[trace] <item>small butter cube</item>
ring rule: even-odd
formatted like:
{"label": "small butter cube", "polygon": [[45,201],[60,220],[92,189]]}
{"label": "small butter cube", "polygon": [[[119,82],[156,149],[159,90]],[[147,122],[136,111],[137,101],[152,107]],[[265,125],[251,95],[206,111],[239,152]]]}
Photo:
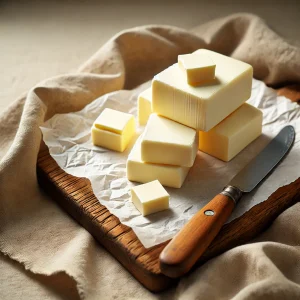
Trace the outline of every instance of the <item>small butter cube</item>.
{"label": "small butter cube", "polygon": [[198,135],[196,130],[155,114],[151,114],[141,143],[142,156],[142,160],[146,162],[152,163],[176,165],[188,167],[191,167],[194,163],[198,148]]}
{"label": "small butter cube", "polygon": [[103,110],[103,111],[94,123],[91,131],[92,137],[92,141],[94,145],[107,148],[113,150],[121,152],[125,150],[135,133],[135,121],[133,115],[126,113],[107,108]]}
{"label": "small butter cube", "polygon": [[246,103],[245,103],[220,123],[208,132],[199,132],[199,148],[200,150],[224,161],[229,161],[262,133],[262,112],[258,109]]}
{"label": "small butter cube", "polygon": [[151,105],[152,99],[152,91],[151,87],[141,93],[138,98],[138,116],[139,124],[141,125],[145,125],[147,122],[150,115],[152,111]]}
{"label": "small butter cube", "polygon": [[209,82],[215,78],[215,70],[216,66],[212,59],[208,55],[202,54],[192,53],[194,54],[178,55],[178,64],[181,69],[185,72],[188,84],[195,86],[200,85],[203,83]]}
{"label": "small butter cube", "polygon": [[184,74],[177,64],[175,64],[155,76],[152,82],[152,108],[153,112],[193,128],[204,131],[208,131],[220,122],[245,102],[250,97],[251,92],[253,69],[251,65],[209,50],[201,49],[194,53],[210,56],[216,65],[215,74],[215,78],[212,83],[195,87],[188,84]]}
{"label": "small butter cube", "polygon": [[187,175],[190,168],[186,167],[176,166],[161,164],[156,164],[146,163],[142,161],[141,156],[141,141],[142,137],[139,138],[130,153],[127,162],[127,176],[128,180],[137,182],[146,183],[155,180],[159,180],[162,185],[175,188],[180,188],[182,185]]}
{"label": "small butter cube", "polygon": [[141,213],[144,216],[157,212],[164,210],[169,208],[169,200],[170,196],[157,179],[151,182],[137,186],[131,189],[132,202],[135,206]]}

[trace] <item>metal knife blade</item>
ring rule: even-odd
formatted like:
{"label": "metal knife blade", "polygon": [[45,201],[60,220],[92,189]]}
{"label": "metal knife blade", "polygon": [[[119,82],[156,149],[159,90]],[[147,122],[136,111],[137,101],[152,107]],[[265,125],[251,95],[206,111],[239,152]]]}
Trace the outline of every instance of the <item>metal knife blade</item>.
{"label": "metal knife blade", "polygon": [[216,195],[213,199],[194,215],[191,219],[171,241],[160,254],[160,267],[163,273],[170,277],[178,277],[188,272],[194,264],[204,252],[218,233],[223,225],[231,214],[235,206],[244,193],[252,191],[269,173],[283,158],[291,147],[295,138],[295,129],[291,126],[285,126],[278,134],[257,156],[236,175],[220,194]]}
{"label": "metal knife blade", "polygon": [[288,125],[281,130],[262,151],[243,168],[230,182],[229,185],[237,188],[244,193],[251,192],[282,159],[290,149],[294,141],[295,137],[295,131],[293,126]]}

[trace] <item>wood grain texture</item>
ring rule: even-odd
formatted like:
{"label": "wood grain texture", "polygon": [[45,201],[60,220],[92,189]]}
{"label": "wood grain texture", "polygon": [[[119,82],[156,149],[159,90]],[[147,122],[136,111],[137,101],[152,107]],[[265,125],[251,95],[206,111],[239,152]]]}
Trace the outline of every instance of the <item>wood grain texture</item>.
{"label": "wood grain texture", "polygon": [[290,99],[291,101],[300,103],[300,85],[298,84],[292,84],[284,87],[280,88],[277,90],[277,94],[281,96],[284,96]]}
{"label": "wood grain texture", "polygon": [[[159,260],[159,255],[168,243],[166,242],[148,249],[143,246],[130,227],[124,225],[102,205],[98,201],[93,193],[88,179],[75,177],[64,172],[57,164],[46,149],[40,151],[37,163],[38,180],[43,189],[67,212],[80,224],[93,235],[96,240],[110,253],[142,284],[151,291],[156,292],[162,291],[175,284],[177,280],[163,275],[160,269]],[[194,266],[194,268],[202,264],[208,260],[234,247],[248,242],[268,227],[277,216],[300,200],[300,177],[296,181],[275,191],[267,200],[253,207],[242,216],[224,225],[219,233]],[[300,96],[300,84],[279,89],[278,93],[299,102]]]}
{"label": "wood grain texture", "polygon": [[[164,249],[160,255],[160,266],[162,273],[170,277],[175,278],[182,276],[188,272],[207,248],[212,241],[216,236],[233,211],[235,205],[232,199],[227,196],[220,194],[218,194],[206,205],[196,213]],[[213,215],[206,215],[205,211],[213,212]]]}
{"label": "wood grain texture", "polygon": [[[89,180],[85,178],[79,178],[68,174],[61,169],[50,155],[48,149],[39,153],[37,165],[38,180],[43,189],[67,212],[80,224],[93,235],[96,240],[102,245],[139,281],[150,291],[157,292],[164,290],[176,283],[176,280],[170,278],[162,274],[159,263],[159,256],[168,242],[146,249],[140,242],[131,228],[120,223],[119,219],[108,211],[105,206],[101,205],[93,193]],[[268,227],[275,218],[286,209],[296,203],[300,198],[300,179],[286,186],[280,188],[265,201],[257,205],[240,217],[229,223],[224,225],[216,238],[200,258],[196,265],[198,265],[219,254],[238,245],[244,244]]]}

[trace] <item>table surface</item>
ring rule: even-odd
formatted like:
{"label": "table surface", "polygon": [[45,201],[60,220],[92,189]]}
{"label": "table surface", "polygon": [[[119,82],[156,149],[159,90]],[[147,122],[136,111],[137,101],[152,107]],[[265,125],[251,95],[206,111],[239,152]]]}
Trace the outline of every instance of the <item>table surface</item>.
{"label": "table surface", "polygon": [[[160,292],[177,283],[163,274],[159,264],[159,255],[168,242],[166,242],[147,249],[143,246],[131,228],[121,223],[118,218],[109,212],[105,206],[101,205],[96,197],[93,193],[89,180],[85,178],[78,178],[66,173],[61,169],[50,155],[48,149],[43,150],[45,151],[40,151],[37,164],[39,183],[42,188],[71,216],[88,231],[92,234],[97,241],[110,253],[142,284],[149,290],[155,292]],[[300,196],[300,178],[288,185],[282,187],[272,193],[269,198],[253,207],[240,217],[224,225],[219,233],[207,249],[195,265],[199,265],[216,256],[238,245],[244,244],[255,237],[269,226],[282,212],[296,203]]]}
{"label": "table surface", "polygon": [[111,1],[81,1],[77,0],[69,1],[31,1],[1,1],[0,6],[0,32],[1,50],[0,63],[1,67],[0,96],[0,114],[12,102],[18,97],[40,81],[46,78],[74,70],[94,53],[113,35],[123,29],[146,24],[165,24],[178,26],[188,29],[215,18],[225,16],[232,13],[243,12],[255,13],[264,18],[271,27],[281,35],[300,44],[299,29],[300,0],[268,0],[262,1],[256,0],[246,1],[224,1],[188,0],[182,1],[174,0],[160,1],[156,0],[148,1],[117,0]]}
{"label": "table surface", "polygon": [[[0,42],[1,46],[0,65],[0,113],[18,97],[40,81],[46,78],[74,70],[94,53],[114,34],[123,29],[146,24],[166,24],[178,26],[188,29],[215,18],[238,12],[247,12],[257,14],[266,20],[269,25],[281,35],[300,44],[299,27],[300,0],[242,0],[234,0],[230,1],[214,0],[209,1],[203,0],[167,1],[155,0],[140,1],[122,0],[94,0],[84,1],[80,0],[64,1],[29,0],[23,1],[0,1]],[[24,285],[31,285],[32,295],[41,295],[45,296],[44,291],[48,293],[53,289],[55,294],[59,293],[65,294],[67,282],[68,295],[72,294],[72,299],[77,299],[78,293],[72,278],[67,278],[60,287],[55,277],[48,278],[26,271],[21,264],[17,263],[0,253],[0,264],[1,268],[0,277],[2,282],[8,278],[14,278],[7,293],[12,294],[14,290],[24,297],[23,290]],[[155,299],[154,295],[146,294],[140,288],[140,284],[123,271],[122,267],[113,263],[114,259],[104,251],[100,253],[108,266],[113,266],[110,277],[126,284],[127,290],[136,290],[136,295],[144,299]],[[103,293],[110,292],[111,286],[103,286]]]}

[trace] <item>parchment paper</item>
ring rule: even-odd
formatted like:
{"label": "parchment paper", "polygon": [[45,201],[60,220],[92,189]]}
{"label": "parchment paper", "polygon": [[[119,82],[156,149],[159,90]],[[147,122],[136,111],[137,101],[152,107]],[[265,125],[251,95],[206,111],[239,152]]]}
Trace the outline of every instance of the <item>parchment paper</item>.
{"label": "parchment paper", "polygon": [[[128,181],[126,177],[126,159],[134,143],[134,140],[125,152],[119,153],[95,146],[91,142],[90,129],[94,121],[104,108],[108,107],[136,115],[137,111],[136,105],[138,93],[150,86],[150,82],[133,91],[120,91],[105,95],[97,99],[88,105],[81,111],[75,113],[61,114],[56,115],[43,124],[41,128],[44,140],[48,147],[51,155],[62,169],[75,176],[89,178],[94,192],[100,203],[104,205],[125,224],[132,228],[145,247],[150,247],[172,238],[193,215],[219,192],[239,170],[243,168],[250,160],[264,148],[267,144],[285,125],[290,124],[294,126],[296,131],[296,140],[293,148],[288,155],[270,176],[255,190],[240,201],[229,221],[241,215],[253,206],[266,199],[279,187],[291,182],[299,177],[300,161],[299,141],[300,121],[300,106],[283,97],[278,97],[275,91],[266,87],[264,83],[253,79],[252,97],[247,102],[263,110],[264,115],[263,128],[263,134],[246,148],[231,161],[226,163],[199,151],[194,165],[191,169],[181,189],[166,188],[171,197],[169,210],[150,215],[146,217],[141,216],[130,200],[130,188],[135,184]],[[137,135],[143,132],[143,128],[139,126]]]}

